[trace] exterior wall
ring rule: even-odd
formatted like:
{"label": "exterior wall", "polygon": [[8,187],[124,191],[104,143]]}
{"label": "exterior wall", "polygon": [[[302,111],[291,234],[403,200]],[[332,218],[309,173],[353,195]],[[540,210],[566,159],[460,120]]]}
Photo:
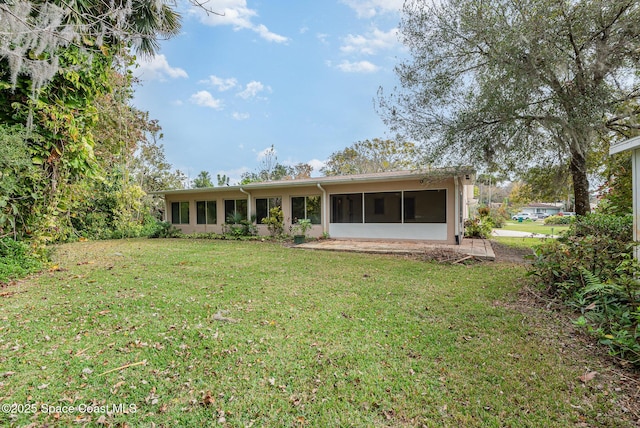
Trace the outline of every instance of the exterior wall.
{"label": "exterior wall", "polygon": [[[294,196],[321,196],[321,224],[314,224],[307,235],[320,238],[325,232],[334,238],[395,239],[421,240],[452,244],[456,243],[456,230],[460,236],[464,233],[460,226],[456,227],[456,222],[467,217],[466,206],[468,190],[455,185],[454,178],[422,184],[419,177],[400,181],[381,181],[345,183],[324,183],[301,186],[294,183],[289,187],[280,187],[252,189],[248,186],[243,188],[250,196],[236,188],[227,189],[219,188],[201,192],[188,191],[184,193],[165,193],[166,213],[166,220],[172,222],[171,202],[189,202],[189,224],[174,224],[186,234],[207,232],[223,233],[224,215],[224,201],[231,199],[237,200],[242,199],[249,200],[250,215],[256,215],[256,199],[278,197],[282,200],[285,232],[289,234],[292,223],[291,215],[292,211],[291,201]],[[369,223],[330,223],[331,210],[329,205],[333,194],[414,191],[421,190],[446,190],[446,223]],[[197,224],[196,201],[217,201],[216,224]],[[257,224],[258,235],[268,235],[269,231],[265,225]],[[458,210],[456,210],[456,193],[460,199]]]}

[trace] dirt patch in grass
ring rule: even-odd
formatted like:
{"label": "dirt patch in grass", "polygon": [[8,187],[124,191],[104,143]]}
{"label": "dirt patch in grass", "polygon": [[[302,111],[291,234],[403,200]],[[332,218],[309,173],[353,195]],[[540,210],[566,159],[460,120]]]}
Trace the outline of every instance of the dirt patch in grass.
{"label": "dirt patch in grass", "polygon": [[531,262],[525,257],[532,255],[532,249],[523,247],[516,247],[508,245],[492,240],[491,243],[496,259],[496,262],[500,262],[522,264],[528,264]]}

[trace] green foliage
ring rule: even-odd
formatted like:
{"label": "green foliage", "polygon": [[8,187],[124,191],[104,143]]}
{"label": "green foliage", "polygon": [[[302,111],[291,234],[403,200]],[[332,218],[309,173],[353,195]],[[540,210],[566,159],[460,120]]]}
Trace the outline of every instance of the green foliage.
{"label": "green foliage", "polygon": [[547,225],[569,225],[573,223],[574,221],[574,217],[572,216],[565,216],[553,215],[544,219],[544,224]]}
{"label": "green foliage", "polygon": [[281,236],[284,232],[284,215],[280,206],[276,206],[269,210],[269,217],[263,218],[262,220],[262,224],[266,224],[271,236],[276,237]]}
{"label": "green foliage", "polygon": [[150,231],[147,236],[150,238],[176,238],[184,236],[184,235],[180,229],[168,222],[159,222],[159,221],[154,224],[154,229]]}
{"label": "green foliage", "polygon": [[198,175],[193,181],[193,187],[196,188],[209,188],[214,187],[214,185],[211,178],[210,173],[206,171],[201,171]]}
{"label": "green foliage", "polygon": [[611,157],[606,169],[607,178],[604,184],[597,191],[601,194],[601,198],[598,204],[597,212],[605,214],[620,215],[631,214],[633,210],[632,206],[633,198],[632,192],[633,190],[632,177],[631,150]]}
{"label": "green foliage", "polygon": [[326,163],[321,172],[328,176],[372,173],[390,171],[416,169],[420,166],[419,148],[412,142],[400,142],[392,140],[383,140],[375,138],[371,140],[366,140],[357,142],[343,150],[332,153]]}
{"label": "green foliage", "polygon": [[640,44],[640,7],[637,2],[576,0],[568,1],[531,0],[524,2],[505,0],[446,0],[434,2],[410,0],[404,2],[400,36],[411,55],[395,68],[401,84],[390,96],[380,92],[380,109],[392,130],[424,143],[429,161],[482,162],[493,168],[513,172],[537,165],[568,165],[572,180],[576,213],[589,213],[589,156],[603,147],[602,136],[610,132],[625,133],[637,127],[638,81],[624,77],[636,71]]}
{"label": "green foliage", "polygon": [[37,272],[42,266],[41,256],[35,253],[31,247],[23,241],[18,241],[8,238],[0,238],[0,283],[4,282],[10,279],[22,277],[30,273]]}
{"label": "green foliage", "polygon": [[292,235],[306,236],[307,232],[311,229],[312,225],[312,223],[310,219],[300,219],[293,225],[292,226]]}
{"label": "green foliage", "polygon": [[640,365],[640,333],[638,329],[640,301],[640,283],[636,278],[639,266],[632,256],[632,235],[633,221],[631,216],[615,216],[600,214],[592,214],[587,216],[579,216],[561,238],[549,241],[535,249],[535,260],[530,274],[535,276],[551,295],[563,299],[569,306],[583,314],[576,323],[587,327],[590,332],[597,335],[602,343],[610,347],[611,353],[634,363]]}
{"label": "green foliage", "polygon": [[240,213],[236,213],[229,215],[226,220],[226,224],[223,225],[223,234],[227,235],[231,235],[232,237],[237,238],[257,235],[257,228],[252,220],[247,219]]}
{"label": "green foliage", "polygon": [[504,218],[498,213],[493,211],[487,207],[480,207],[478,210],[478,217],[466,220],[464,224],[465,228],[465,236],[471,238],[480,238],[484,239],[489,238],[494,227],[502,227],[504,224]]}
{"label": "green foliage", "polygon": [[[45,196],[41,193],[45,184],[45,178],[41,170],[36,167],[32,162],[27,141],[29,135],[24,128],[18,125],[11,127],[0,125],[0,237],[11,234],[14,238],[24,237],[32,234],[33,229],[31,225],[34,219],[42,210]],[[31,140],[38,137],[34,134],[30,134]]]}
{"label": "green foliage", "polygon": [[484,239],[489,237],[491,235],[492,227],[490,223],[479,218],[474,218],[472,219],[467,219],[464,224],[465,228],[465,237],[474,238],[480,238]]}

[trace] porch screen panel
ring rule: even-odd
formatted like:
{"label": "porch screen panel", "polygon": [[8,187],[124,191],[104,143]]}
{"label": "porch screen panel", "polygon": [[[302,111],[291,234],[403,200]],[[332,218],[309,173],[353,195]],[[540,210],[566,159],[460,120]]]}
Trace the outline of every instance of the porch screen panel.
{"label": "porch screen panel", "polygon": [[446,223],[446,194],[446,190],[442,189],[438,190],[408,191],[404,192],[404,223]]}
{"label": "porch screen panel", "polygon": [[365,223],[402,223],[402,218],[401,212],[402,210],[402,203],[401,192],[381,192],[377,193],[365,193],[364,198]]}
{"label": "porch screen panel", "polygon": [[353,193],[349,194],[339,194],[331,196],[331,223],[362,223],[363,219],[363,205],[362,203],[363,197],[362,193]]}

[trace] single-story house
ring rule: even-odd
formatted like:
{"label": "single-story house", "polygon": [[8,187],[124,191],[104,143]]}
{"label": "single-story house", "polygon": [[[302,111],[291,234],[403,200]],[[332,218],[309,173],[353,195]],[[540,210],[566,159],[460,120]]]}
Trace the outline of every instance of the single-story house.
{"label": "single-story house", "polygon": [[556,215],[563,210],[563,203],[556,204],[542,203],[530,203],[522,208],[520,212],[525,212],[534,215],[541,214]]}
{"label": "single-story house", "polygon": [[308,236],[319,237],[327,235],[333,238],[402,240],[420,240],[451,244],[460,243],[464,235],[464,222],[468,217],[468,202],[473,196],[474,171],[467,167],[439,169],[424,171],[402,171],[343,176],[336,176],[252,183],[244,185],[202,188],[156,192],[164,197],[166,207],[164,220],[172,223],[186,233],[208,232],[221,233],[229,216],[240,216],[245,219],[254,217],[259,235],[268,235],[269,231],[262,221],[273,207],[280,206],[283,212],[285,231],[300,219],[308,219],[313,223]]}

